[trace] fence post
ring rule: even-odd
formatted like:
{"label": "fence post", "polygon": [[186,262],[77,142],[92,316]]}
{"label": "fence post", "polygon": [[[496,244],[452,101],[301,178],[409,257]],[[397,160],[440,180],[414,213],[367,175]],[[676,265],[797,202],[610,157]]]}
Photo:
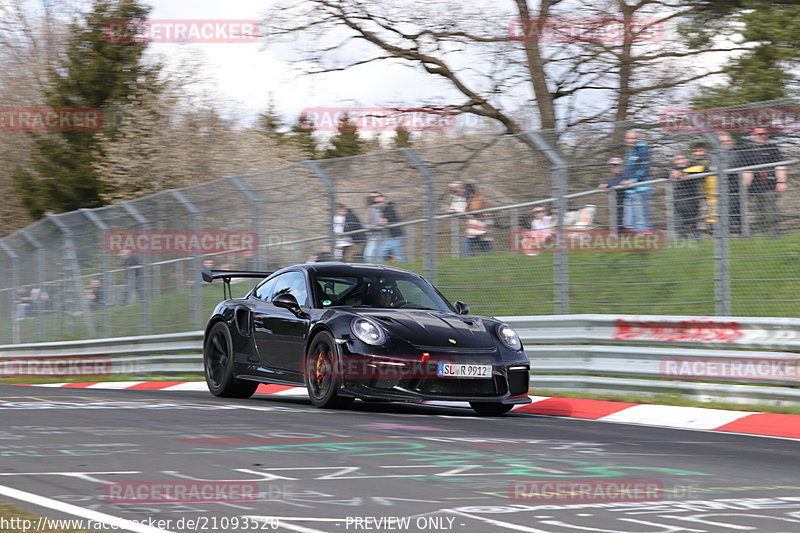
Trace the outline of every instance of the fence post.
{"label": "fence post", "polygon": [[715,314],[721,316],[732,316],[731,301],[730,259],[729,246],[730,233],[729,206],[729,195],[726,163],[725,158],[720,156],[724,148],[719,140],[714,134],[707,132],[703,135],[713,148],[711,155],[712,164],[718,169],[717,180],[717,221],[714,227],[715,259]]}
{"label": "fence post", "polygon": [[736,174],[739,182],[739,203],[740,229],[742,237],[750,237],[750,229],[748,216],[749,200],[748,187],[744,187],[742,172]]}
{"label": "fence post", "polygon": [[[256,238],[260,240],[261,233],[260,230],[260,210],[259,208],[261,200],[254,190],[242,181],[240,176],[226,176],[242,193],[250,202],[251,222],[251,230],[256,234]],[[263,270],[261,260],[260,248],[257,243],[254,253],[255,257],[251,265],[247,265],[247,268],[258,271]]]}
{"label": "fence post", "polygon": [[18,316],[18,306],[15,301],[18,288],[19,288],[19,256],[9,245],[0,239],[0,247],[8,256],[11,262],[11,281],[12,291],[10,301],[11,309],[10,318],[11,316],[10,324],[12,345],[20,343],[20,336]]}
{"label": "fence post", "polygon": [[[142,297],[142,318],[140,328],[143,334],[150,334],[152,330],[150,322],[150,306],[149,297],[150,293],[149,286],[150,285],[145,266],[133,267],[143,269],[141,293]],[[122,202],[121,205],[126,212],[137,222],[141,229],[146,229],[150,226],[148,219],[142,215],[139,211],[127,202]],[[138,302],[137,288],[135,278],[135,272],[132,280],[130,274],[133,270],[126,272],[128,291],[132,291]],[[127,305],[128,301],[123,303]]]}
{"label": "fence post", "polygon": [[[194,254],[193,261],[193,271],[190,276],[193,281],[193,322],[195,329],[202,329],[203,325],[201,316],[202,302],[202,284],[200,276],[201,265],[200,254],[199,250]],[[192,221],[192,230],[196,233],[200,231],[199,224],[199,217],[201,213],[181,191],[177,190],[170,190],[169,193],[173,195],[184,208],[190,213]]]}
{"label": "fence post", "polygon": [[567,181],[567,164],[556,149],[544,137],[540,132],[529,132],[525,134],[535,147],[545,155],[552,164],[552,181],[553,195],[557,209],[556,236],[556,242],[554,248],[554,297],[556,314],[569,314],[569,285],[567,249],[564,242],[565,216],[567,207],[566,203]]}
{"label": "fence post", "polygon": [[406,148],[401,148],[400,150],[412,165],[426,180],[426,191],[427,195],[426,200],[425,244],[424,247],[424,267],[425,277],[435,284],[436,280],[436,256],[437,248],[436,243],[437,239],[436,228],[436,181],[434,176],[430,170],[422,161],[412,149]]}
{"label": "fence post", "polygon": [[301,162],[309,168],[316,177],[322,181],[328,191],[329,207],[328,225],[329,229],[329,237],[331,253],[335,250],[336,238],[334,233],[333,220],[336,213],[336,201],[337,193],[334,180],[314,161],[310,160]]}
{"label": "fence post", "polygon": [[[45,292],[44,280],[45,250],[41,244],[26,228],[19,232],[36,251],[36,270],[37,284],[40,291],[40,295]],[[44,304],[40,304],[39,309],[40,312],[39,317],[36,321],[36,336],[38,341],[44,341],[44,312],[45,314]]]}
{"label": "fence post", "polygon": [[617,209],[618,211],[617,200],[617,191],[611,187],[607,194],[608,205],[609,227],[610,232],[615,233],[619,230],[618,226]]}
{"label": "fence post", "polygon": [[675,212],[674,189],[674,182],[671,180],[665,183],[665,208],[666,218],[667,234],[670,242],[674,242],[677,237],[675,225]]}
{"label": "fence post", "polygon": [[[102,289],[104,296],[104,300],[102,304],[102,316],[103,320],[102,333],[104,337],[110,337],[110,303],[109,299],[111,295],[111,285],[109,275],[109,265],[108,254],[103,245],[101,245],[103,249],[102,258],[102,267],[103,272],[102,279]],[[110,229],[105,223],[97,214],[86,208],[80,208],[79,211],[102,232],[106,232]]]}
{"label": "fence post", "polygon": [[72,235],[72,230],[54,214],[48,211],[44,216],[55,225],[62,234],[64,238],[65,254],[64,258],[65,266],[65,285],[73,288],[67,290],[64,300],[65,306],[65,314],[67,318],[67,329],[71,334],[74,324],[74,311],[66,308],[71,303],[76,304],[86,318],[87,336],[91,338],[96,336],[93,318],[86,300],[84,296],[76,250]]}

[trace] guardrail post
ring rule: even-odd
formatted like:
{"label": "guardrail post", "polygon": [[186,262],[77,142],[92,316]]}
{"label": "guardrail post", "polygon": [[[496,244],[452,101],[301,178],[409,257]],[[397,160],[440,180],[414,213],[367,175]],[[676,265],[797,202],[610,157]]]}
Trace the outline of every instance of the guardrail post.
{"label": "guardrail post", "polygon": [[[65,315],[67,318],[67,329],[70,333],[74,327],[73,311],[66,308],[71,302],[78,307],[86,318],[87,335],[90,337],[95,337],[96,333],[92,316],[87,302],[84,296],[76,250],[72,235],[72,230],[58,218],[59,217],[51,212],[46,212],[44,216],[57,227],[64,237],[65,255],[64,259],[65,263],[65,282],[68,288],[72,284],[72,289],[67,291],[68,297],[64,298],[65,308]],[[69,296],[71,292],[71,299]]]}
{"label": "guardrail post", "polygon": [[[102,304],[102,316],[103,320],[102,333],[107,338],[110,334],[110,311],[109,298],[111,295],[111,290],[110,278],[108,273],[109,269],[109,260],[107,251],[105,250],[105,246],[101,245],[103,249],[102,258],[102,289],[104,296],[104,300]],[[90,210],[82,207],[79,211],[104,234],[109,228],[105,223],[97,214]],[[103,238],[103,243],[106,241]]]}
{"label": "guardrail post", "polygon": [[[256,234],[256,238],[260,240],[261,233],[260,230],[260,206],[261,200],[254,190],[242,181],[241,176],[234,175],[227,177],[242,193],[250,202],[251,224],[251,230]],[[251,264],[247,265],[246,268],[258,271],[263,269],[261,259],[260,247],[257,244],[254,252],[254,256],[250,261]]]}
{"label": "guardrail post", "polygon": [[12,292],[10,300],[10,319],[11,340],[14,345],[20,343],[20,336],[18,316],[18,306],[15,300],[19,283],[19,256],[9,245],[0,239],[0,250],[4,251],[11,261],[11,280]]}
{"label": "guardrail post", "polygon": [[713,148],[711,154],[712,164],[718,170],[717,179],[717,220],[714,227],[715,259],[715,315],[732,316],[731,301],[731,291],[729,241],[730,237],[729,202],[729,196],[726,160],[720,155],[724,148],[716,135],[706,131],[703,135]]}
{"label": "guardrail post", "polygon": [[[202,305],[202,284],[200,276],[200,272],[202,265],[199,249],[194,255],[193,262],[193,272],[189,275],[192,280],[193,306],[193,323],[195,328],[202,328],[202,319],[201,315]],[[195,233],[200,231],[199,224],[199,217],[201,213],[185,195],[179,190],[169,190],[168,192],[173,195],[191,216],[192,222],[192,229]]]}
{"label": "guardrail post", "polygon": [[437,249],[436,242],[437,238],[436,229],[436,181],[434,176],[430,170],[412,149],[406,148],[401,148],[400,150],[413,167],[425,178],[426,184],[426,211],[425,234],[424,257],[423,259],[425,276],[434,283],[436,282],[436,269],[435,271]]}
{"label": "guardrail post", "polygon": [[[141,265],[133,268],[139,268],[143,269],[142,273],[141,288],[141,294],[137,294],[138,289],[135,277],[135,271],[131,270],[126,272],[128,291],[132,291],[136,295],[137,301],[141,295],[142,303],[142,318],[140,326],[141,332],[145,334],[151,333],[150,308],[149,296],[150,294],[150,283],[145,266]],[[149,228],[149,221],[134,207],[125,201],[119,204],[136,221],[140,228],[144,230]],[[129,303],[125,301],[125,306]]]}
{"label": "guardrail post", "polygon": [[329,231],[329,238],[331,251],[335,250],[336,238],[334,233],[333,220],[336,213],[336,199],[337,193],[334,180],[314,161],[310,160],[301,162],[307,166],[318,179],[323,182],[328,191],[329,207],[328,225]]}
{"label": "guardrail post", "polygon": [[[41,244],[26,228],[19,232],[36,251],[36,270],[37,284],[40,291],[45,292],[44,281],[45,249]],[[44,338],[44,320],[42,314],[46,311],[40,304],[40,312],[39,319],[36,320],[36,334],[37,340],[42,341]]]}
{"label": "guardrail post", "polygon": [[556,242],[554,248],[554,297],[556,314],[567,314],[569,310],[569,290],[568,257],[564,240],[565,218],[567,206],[566,198],[567,186],[567,164],[555,147],[550,144],[540,132],[529,132],[525,134],[534,146],[547,157],[552,164],[552,188],[557,210],[556,235]]}

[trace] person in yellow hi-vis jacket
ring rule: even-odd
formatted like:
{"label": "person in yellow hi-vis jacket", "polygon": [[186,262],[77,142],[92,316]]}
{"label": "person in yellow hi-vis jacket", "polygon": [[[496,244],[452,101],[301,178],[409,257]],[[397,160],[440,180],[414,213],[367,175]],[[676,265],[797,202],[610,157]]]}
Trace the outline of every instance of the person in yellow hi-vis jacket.
{"label": "person in yellow hi-vis jacket", "polygon": [[[718,219],[718,201],[717,176],[713,175],[703,178],[703,192],[705,199],[705,218],[706,228],[709,232],[713,233],[715,225]],[[715,169],[711,165],[708,153],[709,150],[708,145],[702,142],[692,143],[691,150],[692,162],[695,167],[703,167],[701,168],[693,168],[691,173],[697,173],[708,172]]]}
{"label": "person in yellow hi-vis jacket", "polygon": [[[705,201],[704,211],[705,213],[705,229],[711,233],[714,233],[714,226],[717,222],[718,215],[717,208],[717,202],[719,195],[717,188],[717,176],[707,176],[704,178],[699,178],[702,182],[702,188]],[[703,142],[692,143],[691,149],[692,151],[692,169],[686,169],[686,173],[697,174],[704,172],[708,172],[714,169],[708,156],[708,145]]]}

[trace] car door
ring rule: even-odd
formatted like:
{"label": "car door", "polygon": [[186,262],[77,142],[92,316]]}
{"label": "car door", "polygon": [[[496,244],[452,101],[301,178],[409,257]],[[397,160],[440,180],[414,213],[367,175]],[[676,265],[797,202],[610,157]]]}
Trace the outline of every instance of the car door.
{"label": "car door", "polygon": [[285,379],[296,379],[300,376],[308,326],[308,320],[297,316],[287,309],[274,306],[271,302],[276,295],[283,293],[291,293],[302,307],[308,307],[308,290],[305,277],[302,271],[290,271],[273,278],[264,285],[264,290],[255,292],[265,302],[253,313],[253,333],[262,367],[284,373],[298,374],[291,376],[286,374]]}

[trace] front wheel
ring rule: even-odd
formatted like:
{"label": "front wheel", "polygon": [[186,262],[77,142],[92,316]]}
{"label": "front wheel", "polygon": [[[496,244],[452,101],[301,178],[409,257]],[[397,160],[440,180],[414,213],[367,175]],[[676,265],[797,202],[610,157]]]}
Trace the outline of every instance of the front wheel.
{"label": "front wheel", "polygon": [[310,399],[315,406],[323,408],[345,408],[351,406],[355,399],[351,397],[344,397],[339,394],[339,388],[341,384],[341,368],[337,363],[339,359],[334,339],[331,334],[326,331],[322,331],[313,338],[306,356],[304,377]]}
{"label": "front wheel", "polygon": [[475,412],[482,416],[500,416],[505,414],[512,410],[515,404],[505,404],[493,402],[470,402],[470,405]]}
{"label": "front wheel", "polygon": [[203,354],[205,379],[210,392],[216,396],[234,398],[248,398],[254,394],[258,386],[257,382],[241,381],[236,380],[233,375],[234,360],[233,355],[233,344],[229,328],[225,322],[220,321],[213,325],[205,340]]}

